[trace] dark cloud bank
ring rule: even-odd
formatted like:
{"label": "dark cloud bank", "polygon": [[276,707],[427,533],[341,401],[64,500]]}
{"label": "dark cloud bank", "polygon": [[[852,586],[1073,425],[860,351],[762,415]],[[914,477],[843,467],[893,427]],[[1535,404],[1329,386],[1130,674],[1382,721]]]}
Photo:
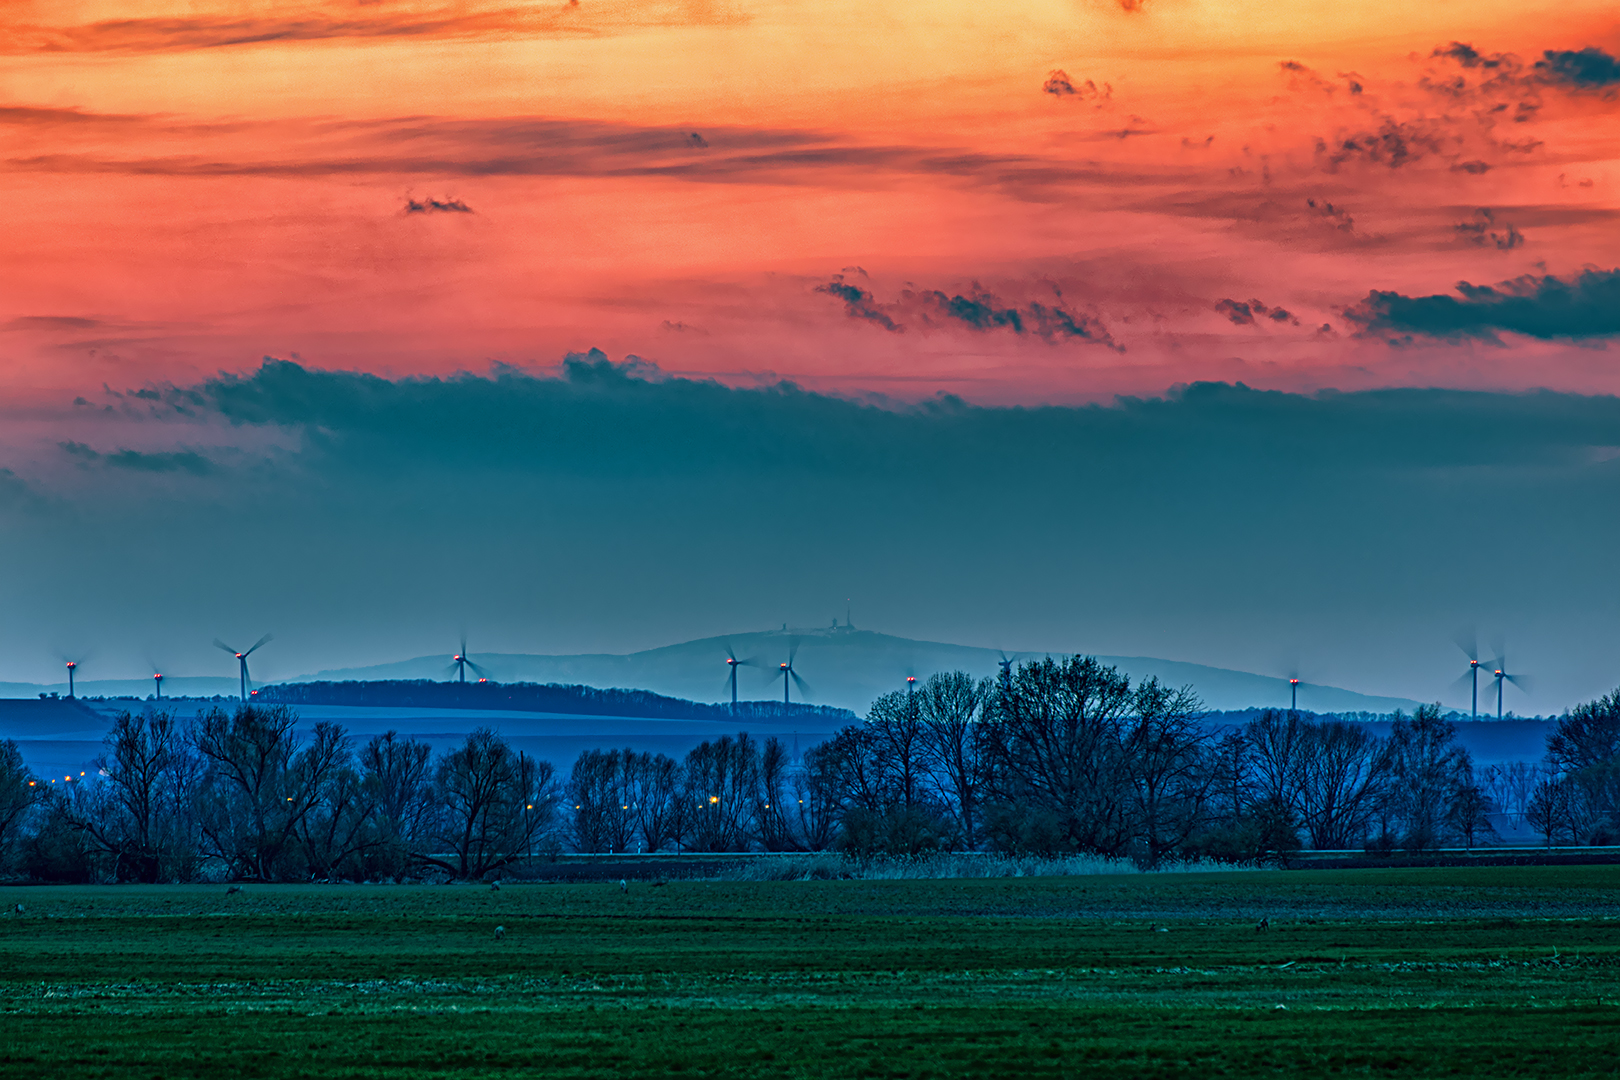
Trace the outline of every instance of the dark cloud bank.
{"label": "dark cloud bank", "polygon": [[[16,626],[0,644],[20,647],[53,629],[140,641],[198,641],[196,665],[209,670],[211,635],[276,630],[282,673],[425,652],[463,621],[507,651],[616,651],[746,627],[825,622],[851,597],[859,622],[914,636],[1008,647],[1065,647],[1190,659],[1265,670],[1302,656],[1320,673],[1369,691],[1435,698],[1451,629],[1469,618],[1510,631],[1523,661],[1563,694],[1594,693],[1610,684],[1620,590],[1610,548],[1620,522],[1620,399],[1544,393],[1506,395],[1429,389],[1295,395],[1210,383],[1102,407],[982,408],[946,396],[911,407],[881,407],[780,384],[748,389],[664,376],[643,360],[620,365],[595,352],[570,357],[554,378],[510,370],[444,379],[389,379],[268,360],[257,372],[119,398],[120,416],[143,409],[147,425],[171,425],[187,448],[132,456],[109,427],[55,451],[94,493],[5,478],[0,525],[24,574],[7,587]],[[233,445],[209,456],[207,438]]]}
{"label": "dark cloud bank", "polygon": [[[1588,270],[1568,278],[1528,275],[1490,287],[1462,282],[1456,286],[1457,295],[1408,296],[1392,291],[1371,291],[1365,300],[1347,310],[1346,316],[1372,334],[1414,335],[1451,340],[1470,338],[1497,340],[1499,332],[1511,332],[1541,339],[1602,339],[1620,335],[1620,270]],[[1498,246],[1513,246],[1498,240]]]}

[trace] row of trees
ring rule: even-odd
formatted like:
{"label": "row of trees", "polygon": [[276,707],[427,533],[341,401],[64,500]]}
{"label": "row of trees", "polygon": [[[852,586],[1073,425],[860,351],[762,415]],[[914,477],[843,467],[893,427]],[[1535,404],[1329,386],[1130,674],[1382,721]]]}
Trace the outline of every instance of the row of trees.
{"label": "row of trees", "polygon": [[517,752],[492,732],[481,729],[435,759],[428,744],[387,733],[358,748],[339,726],[320,722],[304,737],[297,730],[297,715],[284,706],[245,706],[231,712],[215,707],[187,726],[169,712],[123,713],[114,720],[95,778],[46,786],[24,772],[14,743],[0,744],[0,780],[9,798],[0,812],[0,866],[46,880],[176,881],[194,879],[211,864],[230,877],[261,880],[368,879],[402,876],[429,864],[458,877],[480,877],[524,854],[550,834],[556,815],[553,766]]}
{"label": "row of trees", "polygon": [[1607,842],[1620,819],[1620,691],[1562,717],[1543,764],[1475,769],[1437,706],[1397,716],[1387,739],[1354,722],[1269,711],[1239,728],[1211,731],[1193,692],[1147,680],[1139,684],[1093,658],[1078,656],[1020,664],[995,681],[949,672],[875,701],[866,717],[796,758],[779,739],[729,735],[698,745],[681,760],[627,749],[588,750],[564,777],[484,729],[436,755],[426,743],[388,733],[357,746],[339,726],[321,722],[303,734],[287,706],[213,709],[187,724],[165,711],[119,715],[107,737],[107,752],[89,781],[46,785],[27,775],[14,744],[0,744],[0,870],[54,880],[187,880],[214,866],[231,877],[268,880],[373,879],[435,871],[462,878],[485,877],[526,857],[567,848],[581,852],[811,850],[912,854],[941,849],[1127,855],[1147,865],[1196,854],[1240,861],[1276,857],[1300,848],[1430,848],[1489,835],[1492,812],[1530,821],[1550,842]]}

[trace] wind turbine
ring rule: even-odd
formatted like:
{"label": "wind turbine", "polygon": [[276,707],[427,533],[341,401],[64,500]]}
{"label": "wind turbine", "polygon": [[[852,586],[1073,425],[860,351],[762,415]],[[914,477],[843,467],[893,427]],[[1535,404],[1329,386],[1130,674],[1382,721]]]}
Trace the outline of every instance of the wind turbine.
{"label": "wind turbine", "polygon": [[735,655],[733,648],[728,641],[726,648],[731,700],[731,704],[734,710],[738,703],[737,672],[739,667],[753,665],[756,661],[752,658],[739,660]]}
{"label": "wind turbine", "polygon": [[790,681],[799,687],[802,697],[808,695],[808,686],[799,676],[793,667],[799,642],[796,638],[791,644],[788,660],[780,665],[780,669],[784,682],[784,707],[788,706]]}
{"label": "wind turbine", "polygon": [[1291,676],[1289,680],[1291,691],[1291,702],[1290,711],[1297,711],[1297,696],[1298,688],[1301,680],[1296,676]]}
{"label": "wind turbine", "polygon": [[248,661],[248,657],[254,652],[272,639],[273,635],[268,632],[246,651],[238,651],[217,638],[213,641],[215,646],[235,656],[239,664],[239,671],[241,700],[245,706],[248,701],[248,693],[247,688],[250,682]]}
{"label": "wind turbine", "polygon": [[68,697],[72,700],[75,696],[74,682],[76,669],[78,665],[76,661],[68,660],[66,666],[69,677],[70,688]]}
{"label": "wind turbine", "polygon": [[1527,681],[1525,676],[1508,673],[1504,650],[1499,643],[1496,648],[1497,658],[1493,666],[1493,673],[1496,683],[1498,713],[1497,718],[1500,722],[1503,718],[1503,689],[1505,683],[1512,682],[1522,690],[1527,689]]}
{"label": "wind turbine", "polygon": [[155,685],[156,700],[162,701],[162,681],[164,677],[161,673],[154,673],[153,677]]}
{"label": "wind turbine", "polygon": [[470,666],[479,677],[479,681],[488,682],[488,672],[470,659],[467,654],[466,641],[465,635],[462,635],[460,651],[454,656],[450,669],[457,674],[457,681],[465,685],[465,671]]}
{"label": "wind turbine", "polygon": [[1471,682],[1472,718],[1476,722],[1478,718],[1478,674],[1482,665],[1478,658],[1477,635],[1471,630],[1464,630],[1455,635],[1454,640],[1458,647],[1470,660],[1469,671],[1459,678],[1452,686],[1456,687],[1465,681]]}

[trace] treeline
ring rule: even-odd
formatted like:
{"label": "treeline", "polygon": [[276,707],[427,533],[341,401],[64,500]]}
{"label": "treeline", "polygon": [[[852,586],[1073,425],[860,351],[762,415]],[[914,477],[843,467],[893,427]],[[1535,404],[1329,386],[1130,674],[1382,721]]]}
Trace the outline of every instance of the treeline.
{"label": "treeline", "polygon": [[[215,708],[186,723],[162,711],[118,716],[94,777],[49,786],[28,775],[13,742],[0,745],[0,871],[54,881],[178,881],[204,876],[283,881],[392,879],[431,873],[466,879],[501,873],[528,859],[559,852],[840,851],[865,855],[967,850],[1044,854],[1084,852],[1130,857],[1149,867],[1174,858],[1273,861],[1301,849],[1425,850],[1489,837],[1492,814],[1506,812],[1505,769],[1477,774],[1450,721],[1434,706],[1396,717],[1386,738],[1355,722],[1268,710],[1240,726],[1211,729],[1193,691],[1131,680],[1090,657],[1024,663],[995,681],[949,672],[875,701],[867,716],[796,758],[782,740],[739,734],[706,741],[680,759],[626,749],[588,750],[564,776],[483,729],[436,755],[428,744],[389,733],[357,746],[339,726],[321,722],[302,735],[287,705]],[[1620,817],[1620,697],[1619,691],[1561,717],[1544,766],[1523,770],[1525,814],[1550,842],[1608,843]]]}
{"label": "treeline", "polygon": [[254,692],[255,704],[436,708],[488,709],[647,718],[711,720],[723,722],[798,719],[829,724],[844,724],[858,719],[850,710],[825,706],[767,701],[740,702],[736,706],[701,703],[640,690],[596,688],[582,685],[404,680],[330,681],[268,685]]}

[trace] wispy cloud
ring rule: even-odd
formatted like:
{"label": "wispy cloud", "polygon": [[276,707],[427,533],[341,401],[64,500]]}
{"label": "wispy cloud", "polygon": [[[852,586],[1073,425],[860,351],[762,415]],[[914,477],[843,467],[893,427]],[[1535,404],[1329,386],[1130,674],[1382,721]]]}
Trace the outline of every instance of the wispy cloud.
{"label": "wispy cloud", "polygon": [[563,0],[526,5],[476,3],[437,5],[383,0],[369,3],[314,3],[298,11],[277,10],[268,4],[259,14],[227,9],[178,17],[127,18],[66,25],[0,23],[0,54],[59,53],[147,53],[204,50],[282,43],[403,38],[448,39],[498,36],[597,36],[636,27],[745,23],[747,17],[728,5],[670,0],[634,3],[623,0],[594,0],[589,5]]}
{"label": "wispy cloud", "polygon": [[68,440],[58,444],[63,453],[81,463],[99,465],[109,468],[148,473],[184,473],[196,476],[208,475],[215,470],[214,463],[202,455],[188,450],[154,452],[120,449],[103,453],[84,443]]}

